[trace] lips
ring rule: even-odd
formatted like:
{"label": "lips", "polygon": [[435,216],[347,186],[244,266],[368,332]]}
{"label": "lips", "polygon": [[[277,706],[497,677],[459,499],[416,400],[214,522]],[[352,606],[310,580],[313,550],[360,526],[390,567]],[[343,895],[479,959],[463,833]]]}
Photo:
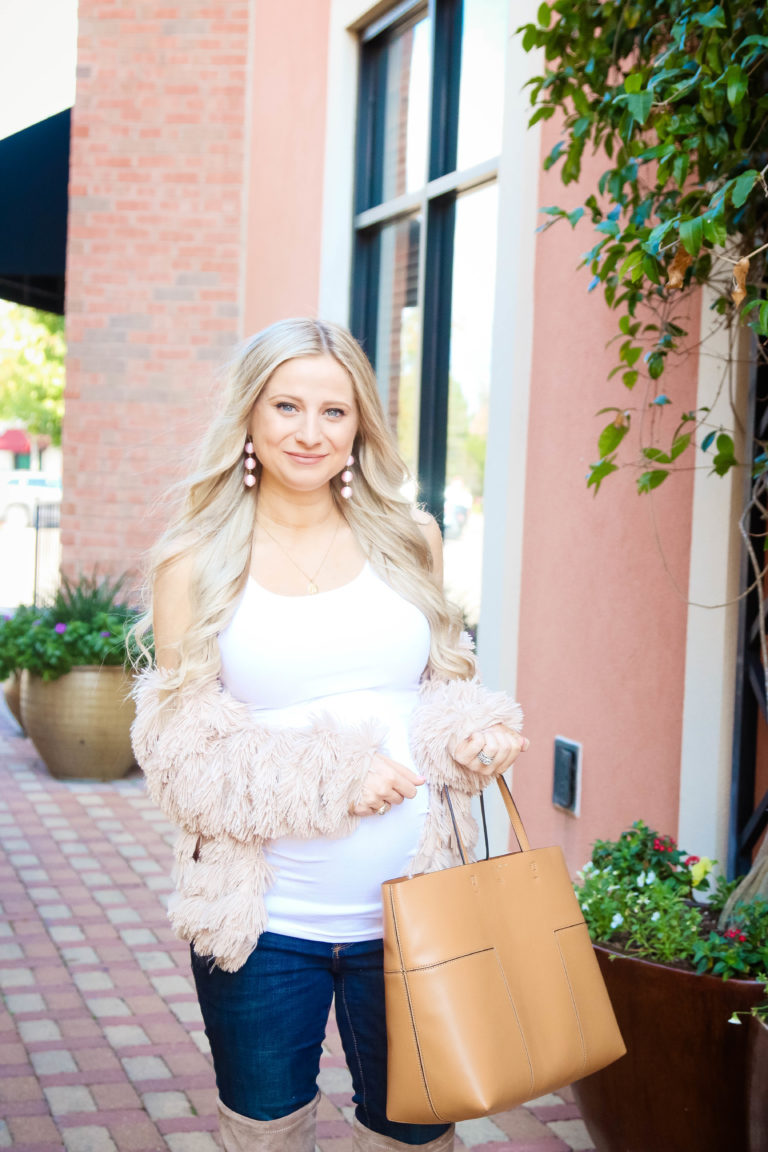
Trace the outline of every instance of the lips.
{"label": "lips", "polygon": [[302,465],[308,465],[321,462],[327,457],[324,455],[315,455],[291,453],[290,452],[286,454],[293,460]]}

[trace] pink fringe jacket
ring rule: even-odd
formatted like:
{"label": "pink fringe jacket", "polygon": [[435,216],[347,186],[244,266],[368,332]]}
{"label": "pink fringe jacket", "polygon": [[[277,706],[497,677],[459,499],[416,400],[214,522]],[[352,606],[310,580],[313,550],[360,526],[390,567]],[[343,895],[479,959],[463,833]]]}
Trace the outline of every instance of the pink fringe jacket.
{"label": "pink fringe jacket", "polygon": [[[273,880],[263,854],[264,842],[285,835],[302,838],[346,836],[360,820],[348,812],[360,794],[372,758],[386,736],[377,720],[344,728],[327,716],[320,716],[309,726],[275,731],[260,725],[255,712],[234,698],[216,681],[183,689],[169,698],[164,689],[164,673],[154,668],[139,675],[134,692],[138,712],[132,728],[133,751],[146,776],[149,795],[181,830],[176,846],[174,874],[177,890],[169,905],[169,918],[178,937],[192,942],[198,955],[211,957],[227,972],[242,967],[266,925],[263,895]],[[519,706],[503,693],[489,691],[476,680],[426,680],[411,721],[410,738],[414,758],[431,791],[429,810],[411,872],[432,871],[456,862],[449,814],[440,794],[443,784],[450,786],[459,829],[466,844],[474,844],[478,832],[470,811],[470,799],[489,781],[459,766],[447,751],[454,741],[498,722],[519,730],[522,718]]]}

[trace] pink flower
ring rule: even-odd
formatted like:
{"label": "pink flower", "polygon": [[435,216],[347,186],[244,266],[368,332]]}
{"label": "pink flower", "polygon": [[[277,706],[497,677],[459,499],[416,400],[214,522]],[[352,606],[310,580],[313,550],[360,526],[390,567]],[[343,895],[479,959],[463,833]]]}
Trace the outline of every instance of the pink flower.
{"label": "pink flower", "polygon": [[55,624],[54,631],[59,634],[63,634],[67,631],[67,627],[66,623],[60,622]]}

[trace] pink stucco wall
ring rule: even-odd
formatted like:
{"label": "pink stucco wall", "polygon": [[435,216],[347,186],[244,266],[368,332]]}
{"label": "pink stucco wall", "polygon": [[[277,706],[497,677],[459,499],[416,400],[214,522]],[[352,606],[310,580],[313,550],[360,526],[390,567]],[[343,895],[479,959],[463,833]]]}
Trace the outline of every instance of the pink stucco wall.
{"label": "pink stucco wall", "polygon": [[246,332],[253,332],[282,317],[317,314],[321,250],[328,41],[330,0],[282,0],[278,3],[257,2],[251,67],[250,132],[244,315]]}
{"label": "pink stucco wall", "polygon": [[[632,441],[649,400],[663,388],[652,383],[647,394],[641,380],[630,394],[617,378],[606,380],[617,359],[618,344],[606,350],[606,342],[617,333],[617,320],[596,292],[588,295],[589,270],[575,271],[583,252],[593,244],[591,225],[583,221],[574,232],[563,222],[538,237],[534,290],[535,320],[524,534],[522,598],[519,656],[519,695],[525,706],[531,750],[516,775],[516,791],[536,843],[561,842],[574,869],[586,860],[595,837],[615,836],[636,817],[673,834],[677,825],[687,607],[673,586],[687,590],[693,474],[686,470],[668,480],[652,497],[637,495],[632,467],[610,476],[596,497],[585,487],[588,464],[597,458],[597,435],[609,418],[594,415],[603,406],[634,407]],[[555,735],[583,742],[583,780],[580,817],[565,815],[551,804]],[[695,354],[664,377],[663,390],[676,398],[676,406],[663,414],[669,435],[681,410],[695,407],[697,358]],[[539,203],[576,207],[580,192],[563,186],[554,172],[541,177]],[[600,159],[585,164],[585,179],[602,172]],[[552,128],[543,135],[542,156],[558,138]],[[698,315],[689,323],[692,341],[698,333]]]}

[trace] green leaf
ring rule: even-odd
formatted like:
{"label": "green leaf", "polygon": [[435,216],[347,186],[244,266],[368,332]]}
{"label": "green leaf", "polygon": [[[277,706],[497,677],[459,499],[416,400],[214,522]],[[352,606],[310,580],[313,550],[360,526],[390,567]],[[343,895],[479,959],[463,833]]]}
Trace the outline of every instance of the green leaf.
{"label": "green leaf", "polygon": [[636,369],[623,373],[622,380],[625,386],[626,387],[631,390],[635,385],[639,376],[639,372]]}
{"label": "green leaf", "polygon": [[720,247],[724,246],[727,238],[727,231],[724,221],[718,217],[714,219],[707,215],[703,217],[704,234],[706,239],[715,246]]}
{"label": "green leaf", "polygon": [[641,91],[643,84],[643,78],[641,73],[631,73],[624,79],[624,87],[626,92],[631,94],[638,93]]}
{"label": "green leaf", "polygon": [[600,461],[596,464],[591,466],[587,478],[587,487],[594,487],[595,493],[597,493],[603,480],[613,472],[618,471],[618,467],[613,462],[613,456]]}
{"label": "green leaf", "polygon": [[650,461],[661,463],[671,463],[671,457],[661,449],[649,447],[643,449],[643,455]]}
{"label": "green leaf", "polygon": [[620,351],[620,360],[631,368],[638,362],[642,354],[642,348],[638,346],[633,346],[627,341],[622,347]]}
{"label": "green leaf", "polygon": [[555,114],[555,107],[551,105],[542,105],[537,108],[529,119],[528,126],[531,127],[541,120],[548,120]]}
{"label": "green leaf", "polygon": [[654,350],[647,358],[648,371],[651,379],[658,379],[663,373],[665,365],[665,358],[663,353]]}
{"label": "green leaf", "polygon": [[637,279],[642,273],[642,262],[644,253],[642,249],[638,248],[629,253],[622,265],[619,272],[620,279],[624,279],[629,273],[633,281]]}
{"label": "green leaf", "polygon": [[768,335],[768,301],[764,301],[760,305],[759,313],[758,328],[761,334]]}
{"label": "green leaf", "polygon": [[649,116],[653,102],[653,93],[647,90],[643,92],[628,94],[626,98],[627,107],[634,120],[639,124],[643,125]]}
{"label": "green leaf", "polygon": [[718,5],[706,13],[698,12],[695,15],[695,21],[703,27],[725,29],[726,27],[722,6]]}
{"label": "green leaf", "polygon": [[638,492],[642,494],[649,493],[663,483],[669,474],[669,470],[659,469],[656,469],[643,473],[639,478],[637,482]]}
{"label": "green leaf", "polygon": [[728,68],[725,74],[727,86],[727,95],[728,101],[732,108],[736,108],[741,103],[748,89],[748,76],[737,64],[731,64]]}
{"label": "green leaf", "polygon": [[551,20],[551,10],[548,3],[544,2],[540,6],[537,13],[537,20],[539,25],[548,28]]}
{"label": "green leaf", "polygon": [[685,434],[678,437],[674,440],[670,454],[672,461],[676,460],[688,446],[691,440],[691,434]]}
{"label": "green leaf", "polygon": [[702,451],[706,452],[711,446],[716,436],[716,432],[712,431],[705,436],[700,446]]}
{"label": "green leaf", "polygon": [[536,26],[530,24],[526,26],[523,34],[522,43],[524,51],[528,52],[536,45],[538,38]]}
{"label": "green leaf", "polygon": [[680,238],[686,250],[690,255],[695,256],[699,253],[704,237],[704,224],[702,216],[680,222]]}
{"label": "green leaf", "polygon": [[716,443],[717,451],[713,461],[713,471],[720,476],[724,475],[729,471],[731,467],[736,466],[738,462],[735,455],[734,444],[732,437],[726,433],[720,432],[716,438]]}
{"label": "green leaf", "polygon": [[573,228],[583,216],[585,209],[580,206],[568,214],[567,218]]}
{"label": "green leaf", "polygon": [[616,450],[626,435],[628,430],[628,426],[624,424],[618,425],[614,422],[610,422],[601,432],[598,442],[598,448],[601,458],[605,458]]}
{"label": "green leaf", "polygon": [[756,181],[759,177],[759,173],[755,170],[750,169],[742,174],[736,179],[732,189],[731,198],[734,207],[738,208],[742,207],[748,198]]}

